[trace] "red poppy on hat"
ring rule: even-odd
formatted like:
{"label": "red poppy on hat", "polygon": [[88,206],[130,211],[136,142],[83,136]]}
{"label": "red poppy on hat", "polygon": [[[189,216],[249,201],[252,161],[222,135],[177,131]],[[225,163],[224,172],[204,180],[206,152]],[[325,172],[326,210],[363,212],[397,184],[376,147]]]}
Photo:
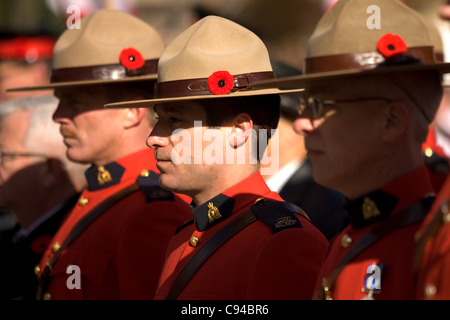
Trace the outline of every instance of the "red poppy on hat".
{"label": "red poppy on hat", "polygon": [[130,48],[123,49],[120,54],[120,61],[123,66],[128,69],[134,70],[143,67],[145,62],[144,59],[139,51],[135,49],[130,47]]}
{"label": "red poppy on hat", "polygon": [[384,35],[378,40],[377,48],[380,53],[386,58],[391,58],[406,52],[407,50],[407,46],[406,44],[400,36],[389,33]]}
{"label": "red poppy on hat", "polygon": [[40,236],[33,241],[30,246],[32,251],[36,254],[40,254],[39,255],[43,254],[46,250],[48,246],[52,239],[53,238],[49,235],[44,235]]}
{"label": "red poppy on hat", "polygon": [[233,88],[234,86],[234,77],[227,71],[217,71],[212,74],[208,79],[208,85],[209,91],[210,91],[215,95],[222,95],[229,94]]}

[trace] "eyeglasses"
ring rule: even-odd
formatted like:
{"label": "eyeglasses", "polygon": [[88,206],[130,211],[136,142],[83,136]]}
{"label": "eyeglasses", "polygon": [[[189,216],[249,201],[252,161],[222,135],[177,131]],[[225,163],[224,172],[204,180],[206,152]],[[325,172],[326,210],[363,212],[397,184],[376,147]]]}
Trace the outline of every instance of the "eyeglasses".
{"label": "eyeglasses", "polygon": [[[298,109],[298,116],[307,116],[312,119],[318,119],[322,117],[324,113],[325,106],[331,106],[340,103],[362,102],[366,101],[379,100],[383,100],[389,102],[393,101],[388,99],[379,97],[368,98],[354,99],[332,100],[323,100],[319,98],[314,97],[310,96],[306,101],[304,98],[299,98]],[[309,114],[308,116],[307,111]]]}
{"label": "eyeglasses", "polygon": [[5,162],[13,160],[16,158],[21,157],[41,157],[45,158],[48,156],[47,155],[39,153],[30,153],[10,152],[3,152],[1,149],[0,151],[0,165],[4,165]]}

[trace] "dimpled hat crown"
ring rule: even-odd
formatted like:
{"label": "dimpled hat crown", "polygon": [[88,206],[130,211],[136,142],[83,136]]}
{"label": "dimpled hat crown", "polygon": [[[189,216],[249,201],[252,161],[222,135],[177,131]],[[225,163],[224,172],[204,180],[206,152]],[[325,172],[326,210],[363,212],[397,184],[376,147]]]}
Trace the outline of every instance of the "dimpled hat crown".
{"label": "dimpled hat crown", "polygon": [[126,107],[131,104],[136,107],[149,107],[155,104],[189,100],[238,97],[296,92],[300,90],[291,91],[274,89],[266,90],[250,90],[249,88],[252,83],[266,79],[277,79],[272,69],[268,52],[263,42],[253,33],[247,29],[229,20],[215,16],[208,16],[194,24],[171,42],[166,48],[160,58],[158,68],[158,81],[155,85],[155,99],[120,103],[108,104],[107,107]]}
{"label": "dimpled hat crown", "polygon": [[[309,40],[307,54],[304,67],[304,76],[284,78],[277,81],[264,81],[255,85],[254,88],[267,88],[276,87],[280,88],[302,86],[307,82],[330,78],[340,78],[350,76],[410,71],[433,70],[444,72],[450,72],[450,64],[436,63],[430,34],[427,26],[423,19],[411,9],[397,0],[339,0],[321,19]],[[378,14],[379,20],[379,29],[372,26]]]}
{"label": "dimpled hat crown", "polygon": [[165,46],[160,37],[152,27],[135,17],[127,13],[111,10],[99,10],[85,17],[80,21],[81,29],[69,29],[64,32],[57,41],[54,47],[51,84],[43,86],[11,89],[7,91],[15,91],[36,90],[61,87],[119,82],[153,80],[157,79],[157,62]]}

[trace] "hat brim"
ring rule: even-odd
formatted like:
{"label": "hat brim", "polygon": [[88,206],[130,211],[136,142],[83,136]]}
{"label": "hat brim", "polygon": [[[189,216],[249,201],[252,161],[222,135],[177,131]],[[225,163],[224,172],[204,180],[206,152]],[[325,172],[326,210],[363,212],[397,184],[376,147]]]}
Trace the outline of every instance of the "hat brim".
{"label": "hat brim", "polygon": [[304,91],[303,87],[302,89],[283,90],[275,89],[252,90],[232,92],[232,93],[225,95],[208,95],[188,96],[168,98],[142,100],[119,102],[107,104],[106,103],[105,108],[150,108],[158,104],[163,104],[195,100],[200,100],[215,99],[224,98],[243,97],[247,97],[265,95],[278,95],[299,93]]}
{"label": "hat brim", "polygon": [[[351,77],[357,77],[373,75],[380,75],[390,73],[395,73],[417,71],[433,71],[433,70],[441,72],[442,74],[450,72],[450,63],[438,63],[436,64],[399,66],[391,67],[383,67],[367,70],[361,70],[357,69],[310,74],[299,76],[295,76],[280,78],[276,80],[267,80],[254,83],[251,87],[252,89],[285,88],[295,88],[304,87],[306,84],[326,80],[337,79]],[[444,87],[445,83],[443,83]]]}
{"label": "hat brim", "polygon": [[158,75],[156,74],[149,74],[151,75],[137,76],[120,79],[95,80],[77,81],[62,82],[54,83],[50,83],[47,85],[35,86],[25,87],[11,88],[6,90],[6,92],[34,91],[60,88],[69,87],[73,87],[86,86],[107,84],[118,83],[136,82],[145,81],[150,81],[154,80],[156,82]]}

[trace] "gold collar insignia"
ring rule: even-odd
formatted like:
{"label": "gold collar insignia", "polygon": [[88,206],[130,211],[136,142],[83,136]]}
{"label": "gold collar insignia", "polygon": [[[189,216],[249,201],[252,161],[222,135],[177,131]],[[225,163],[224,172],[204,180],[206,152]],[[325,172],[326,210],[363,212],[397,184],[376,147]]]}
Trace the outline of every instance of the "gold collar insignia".
{"label": "gold collar insignia", "polygon": [[369,197],[365,197],[364,200],[362,207],[363,216],[364,220],[367,220],[372,218],[377,217],[381,214],[375,202],[370,199]]}
{"label": "gold collar insignia", "polygon": [[105,166],[99,166],[98,169],[97,180],[99,185],[102,185],[111,181],[112,181],[112,178],[110,172],[103,167]]}
{"label": "gold collar insignia", "polygon": [[209,223],[211,223],[218,219],[222,217],[218,208],[214,206],[215,205],[211,202],[209,202],[208,205],[208,217]]}

